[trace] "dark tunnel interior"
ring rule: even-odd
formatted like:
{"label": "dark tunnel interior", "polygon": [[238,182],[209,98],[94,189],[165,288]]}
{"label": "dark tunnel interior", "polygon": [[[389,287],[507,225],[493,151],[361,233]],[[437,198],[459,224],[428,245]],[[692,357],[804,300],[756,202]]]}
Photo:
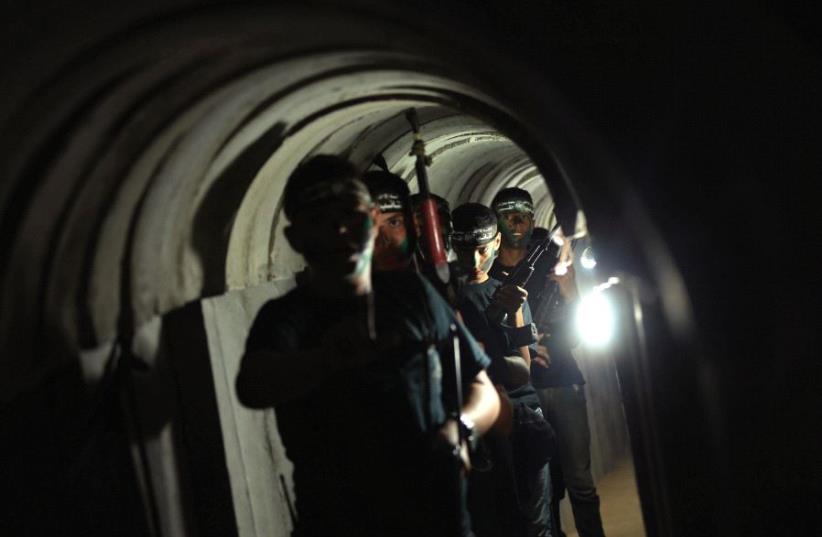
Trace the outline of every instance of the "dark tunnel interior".
{"label": "dark tunnel interior", "polygon": [[814,156],[803,146],[819,107],[820,68],[811,32],[794,12],[750,8],[742,18],[733,7],[717,8],[727,22],[706,22],[704,8],[660,8],[627,2],[573,7],[563,2],[417,3],[399,7],[366,0],[351,2],[198,3],[180,0],[159,7],[84,1],[71,8],[17,7],[2,24],[7,39],[0,108],[0,251],[0,343],[0,478],[11,493],[0,512],[0,532],[10,535],[289,535],[292,462],[285,456],[274,411],[251,411],[238,402],[233,385],[249,328],[262,303],[291,289],[304,262],[283,237],[282,189],[291,171],[311,154],[338,154],[365,171],[382,157],[390,170],[418,189],[406,109],[417,109],[428,154],[431,189],[455,206],[468,200],[488,204],[499,189],[515,185],[532,193],[537,226],[560,227],[597,251],[597,267],[577,275],[583,293],[617,276],[617,342],[604,350],[581,349],[578,358],[587,380],[594,475],[605,478],[620,460],[630,460],[644,535],[816,535],[820,503],[819,404],[818,324],[800,310],[819,310],[804,281],[814,268],[804,259],[790,278],[773,281],[782,260],[798,251],[784,237],[819,246],[818,227],[805,219]]}

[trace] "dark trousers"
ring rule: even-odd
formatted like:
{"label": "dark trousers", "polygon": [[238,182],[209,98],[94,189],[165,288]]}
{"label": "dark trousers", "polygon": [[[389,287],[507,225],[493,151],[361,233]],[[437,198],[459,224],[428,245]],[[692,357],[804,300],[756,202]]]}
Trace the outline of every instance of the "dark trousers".
{"label": "dark trousers", "polygon": [[534,474],[525,477],[524,490],[520,495],[520,509],[525,520],[525,529],[527,537],[557,537],[553,530],[552,515],[552,493],[550,468],[547,462],[544,467]]}
{"label": "dark trousers", "polygon": [[555,527],[555,537],[565,537],[560,527],[559,502],[567,488],[579,537],[604,537],[600,509],[600,502],[590,469],[590,433],[587,415],[587,404],[583,387],[578,385],[546,388],[537,390],[545,416],[556,432],[559,453],[551,463],[555,468],[552,477],[554,491],[552,505],[553,516]]}
{"label": "dark trousers", "polygon": [[552,492],[549,463],[546,463],[538,472],[516,472],[509,440],[502,438],[486,438],[485,441],[492,457],[492,468],[488,471],[474,470],[469,483],[469,500],[473,529],[478,537],[554,537],[551,506],[551,496]]}

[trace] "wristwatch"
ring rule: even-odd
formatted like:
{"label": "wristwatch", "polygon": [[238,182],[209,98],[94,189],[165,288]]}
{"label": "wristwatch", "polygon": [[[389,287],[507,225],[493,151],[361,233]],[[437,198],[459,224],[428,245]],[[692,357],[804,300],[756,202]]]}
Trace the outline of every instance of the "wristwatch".
{"label": "wristwatch", "polygon": [[463,414],[461,414],[458,421],[459,433],[460,439],[465,439],[468,445],[469,451],[473,453],[476,448],[478,440],[478,436],[475,429],[475,422]]}

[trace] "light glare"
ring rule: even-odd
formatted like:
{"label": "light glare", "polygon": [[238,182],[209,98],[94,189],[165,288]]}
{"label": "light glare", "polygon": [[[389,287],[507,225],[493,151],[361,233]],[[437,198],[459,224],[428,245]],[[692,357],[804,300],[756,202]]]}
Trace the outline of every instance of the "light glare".
{"label": "light glare", "polygon": [[591,247],[586,247],[581,256],[580,261],[582,267],[589,270],[594,268],[596,266],[597,262],[594,256],[593,251]]}
{"label": "light glare", "polygon": [[579,335],[586,344],[592,347],[601,347],[609,343],[613,335],[615,327],[615,318],[612,304],[602,292],[596,290],[582,298],[576,312],[576,327]]}

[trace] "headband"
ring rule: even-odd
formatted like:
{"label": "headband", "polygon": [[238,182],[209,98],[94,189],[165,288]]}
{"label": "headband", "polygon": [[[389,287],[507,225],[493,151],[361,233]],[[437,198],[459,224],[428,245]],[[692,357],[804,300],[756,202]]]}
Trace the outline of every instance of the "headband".
{"label": "headband", "polygon": [[404,209],[403,201],[401,196],[392,192],[382,193],[376,195],[376,203],[382,213],[386,212],[399,211]]}
{"label": "headband", "polygon": [[502,201],[495,204],[493,208],[497,213],[516,212],[527,213],[533,215],[534,211],[533,204],[526,200],[511,200],[509,201]]}
{"label": "headband", "polygon": [[484,244],[491,241],[497,234],[497,226],[495,225],[488,226],[469,231],[454,231],[451,235],[451,241],[456,244],[462,246],[476,246]]}

